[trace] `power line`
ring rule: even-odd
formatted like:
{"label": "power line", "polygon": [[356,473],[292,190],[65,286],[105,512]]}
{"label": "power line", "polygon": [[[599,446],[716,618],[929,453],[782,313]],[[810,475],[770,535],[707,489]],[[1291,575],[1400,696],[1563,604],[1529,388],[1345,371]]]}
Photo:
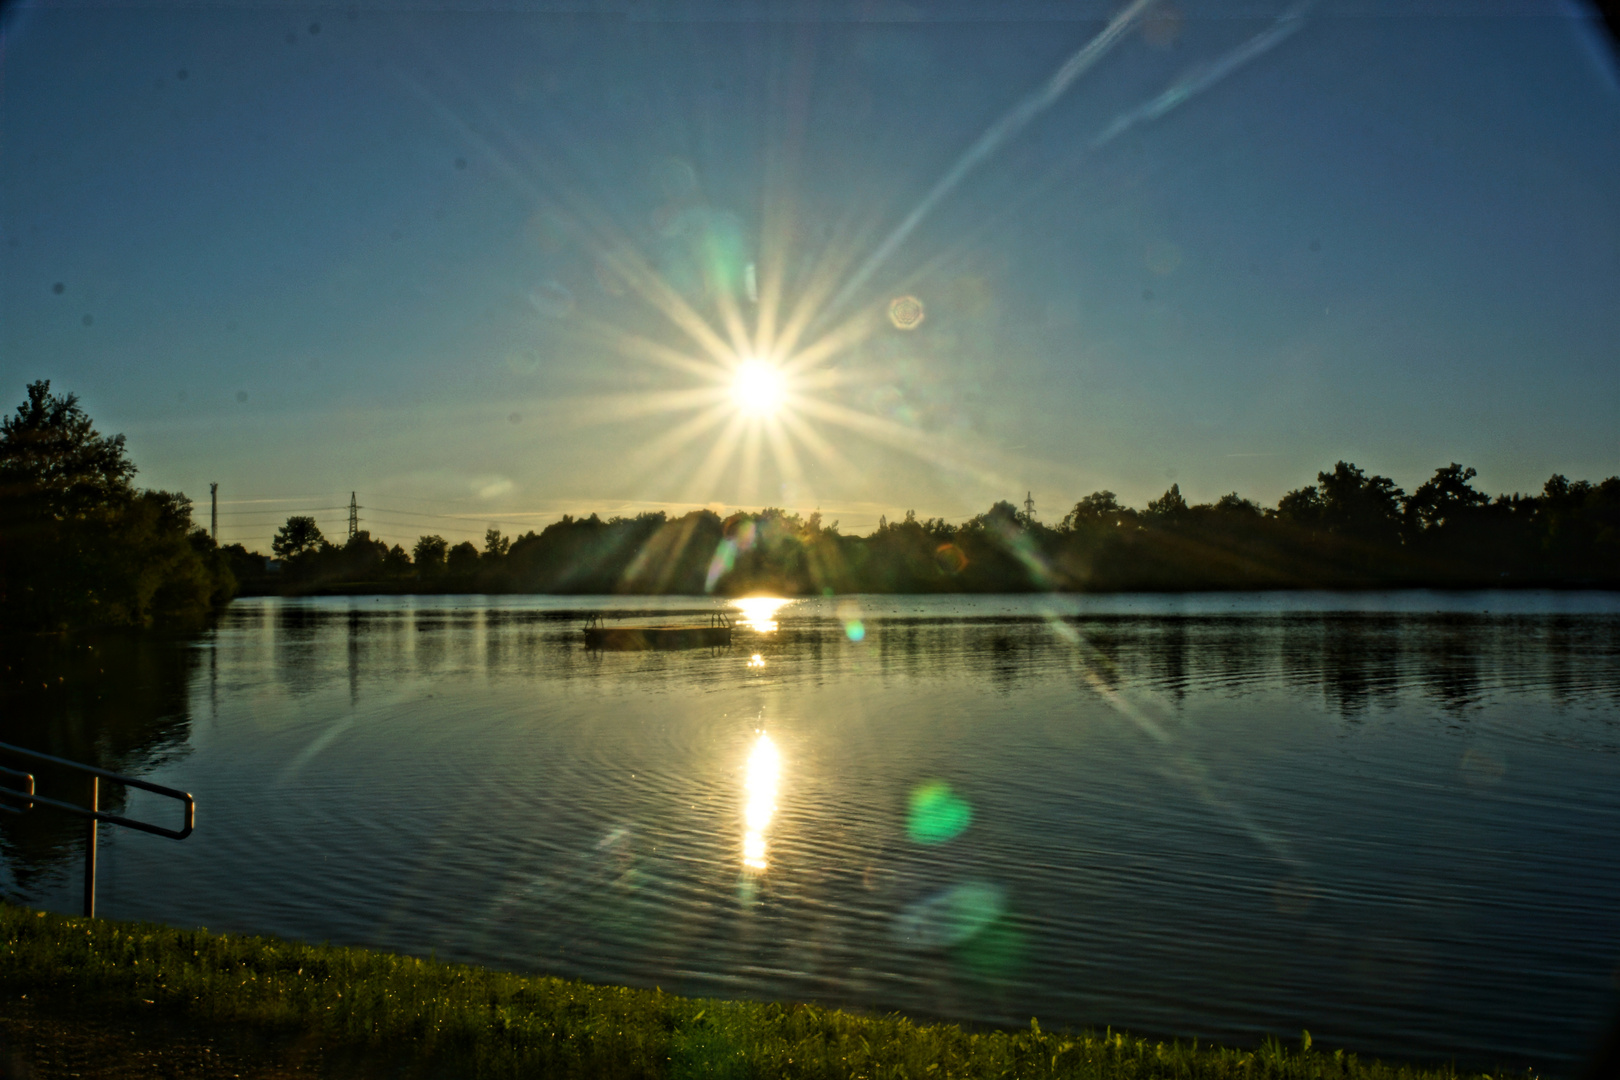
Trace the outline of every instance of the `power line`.
{"label": "power line", "polygon": [[342,506],[332,506],[330,507],[296,508],[289,510],[226,511],[221,512],[219,516],[224,517],[256,516],[269,515],[273,517],[306,516],[316,513],[336,511],[347,509]]}

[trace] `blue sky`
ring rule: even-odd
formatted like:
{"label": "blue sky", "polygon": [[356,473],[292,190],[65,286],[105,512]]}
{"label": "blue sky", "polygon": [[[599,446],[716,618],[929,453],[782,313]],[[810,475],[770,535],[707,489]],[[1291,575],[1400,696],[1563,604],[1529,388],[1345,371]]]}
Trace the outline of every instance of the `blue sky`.
{"label": "blue sky", "polygon": [[[950,187],[884,259],[873,255],[970,147],[1125,10],[1125,4],[1011,5],[985,21],[981,5],[823,4],[818,18],[777,18],[791,9],[630,1],[573,12],[359,8],[18,6],[8,11],[0,73],[0,385],[11,408],[36,377],[80,394],[103,430],[126,432],[143,483],[206,499],[209,480],[221,482],[223,536],[262,547],[284,512],[341,505],[357,490],[365,526],[389,540],[539,527],[563,512],[779,505],[822,512],[854,532],[907,510],[959,519],[1030,490],[1046,518],[1102,487],[1139,506],[1174,482],[1194,501],[1235,490],[1269,504],[1343,457],[1411,488],[1453,459],[1475,466],[1487,491],[1536,490],[1551,472],[1597,479],[1620,469],[1620,84],[1596,24],[1560,4],[1384,5],[1161,4],[1124,23],[1118,42]],[[1285,37],[1170,109],[1094,146],[1116,119],[1256,40],[1292,10]],[[744,418],[726,395],[730,369],[754,353],[793,372],[785,416]],[[884,316],[901,295],[922,301],[923,323],[900,330]],[[802,313],[803,334],[783,350],[781,323]],[[320,510],[323,527],[341,533],[343,513]]]}

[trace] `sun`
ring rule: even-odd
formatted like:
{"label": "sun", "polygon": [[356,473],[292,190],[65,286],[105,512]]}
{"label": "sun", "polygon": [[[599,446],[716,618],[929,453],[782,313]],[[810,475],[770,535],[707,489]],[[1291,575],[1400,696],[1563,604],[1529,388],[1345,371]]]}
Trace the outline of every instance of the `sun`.
{"label": "sun", "polygon": [[731,386],[732,399],[744,413],[763,418],[774,416],[782,406],[786,395],[785,377],[780,369],[762,360],[748,358],[738,365]]}

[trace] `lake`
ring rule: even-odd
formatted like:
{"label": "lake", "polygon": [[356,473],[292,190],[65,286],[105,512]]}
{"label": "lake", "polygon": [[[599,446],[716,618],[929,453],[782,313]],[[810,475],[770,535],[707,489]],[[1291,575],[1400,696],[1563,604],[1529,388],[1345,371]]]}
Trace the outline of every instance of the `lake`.
{"label": "lake", "polygon": [[[197,795],[197,832],[183,843],[110,828],[102,830],[101,914],[358,945],[699,995],[801,1000],[975,1023],[1104,1027],[1252,1044],[1268,1034],[1384,1056],[1572,1073],[1614,1008],[1620,968],[1620,595],[1575,593],[856,597],[737,604],[691,598],[413,597],[237,600],[214,631],[191,639],[92,639],[37,644],[8,660],[3,738],[128,770]],[[0,821],[6,896],[64,912],[78,909],[79,827],[38,811]],[[578,628],[587,610],[635,620],[705,615],[722,605],[740,619],[731,648],[635,653],[587,651]],[[169,822],[171,806],[135,793],[127,811]]]}

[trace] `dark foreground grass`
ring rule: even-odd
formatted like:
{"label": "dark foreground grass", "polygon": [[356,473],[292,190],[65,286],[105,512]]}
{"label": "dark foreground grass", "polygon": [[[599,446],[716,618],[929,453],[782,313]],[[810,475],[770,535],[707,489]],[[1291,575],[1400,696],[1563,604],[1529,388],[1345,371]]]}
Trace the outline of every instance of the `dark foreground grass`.
{"label": "dark foreground grass", "polygon": [[1113,1033],[1054,1033],[1039,1029],[982,1032],[805,1006],[687,999],[664,993],[500,972],[364,950],[52,915],[0,903],[0,1025],[9,1041],[0,1075],[33,1069],[33,1075],[445,1077],[599,1077],[629,1080],[944,1080],[948,1078],[1085,1078],[1451,1080],[1455,1070],[1384,1064],[1310,1046],[1231,1049],[1188,1042],[1155,1042]]}

